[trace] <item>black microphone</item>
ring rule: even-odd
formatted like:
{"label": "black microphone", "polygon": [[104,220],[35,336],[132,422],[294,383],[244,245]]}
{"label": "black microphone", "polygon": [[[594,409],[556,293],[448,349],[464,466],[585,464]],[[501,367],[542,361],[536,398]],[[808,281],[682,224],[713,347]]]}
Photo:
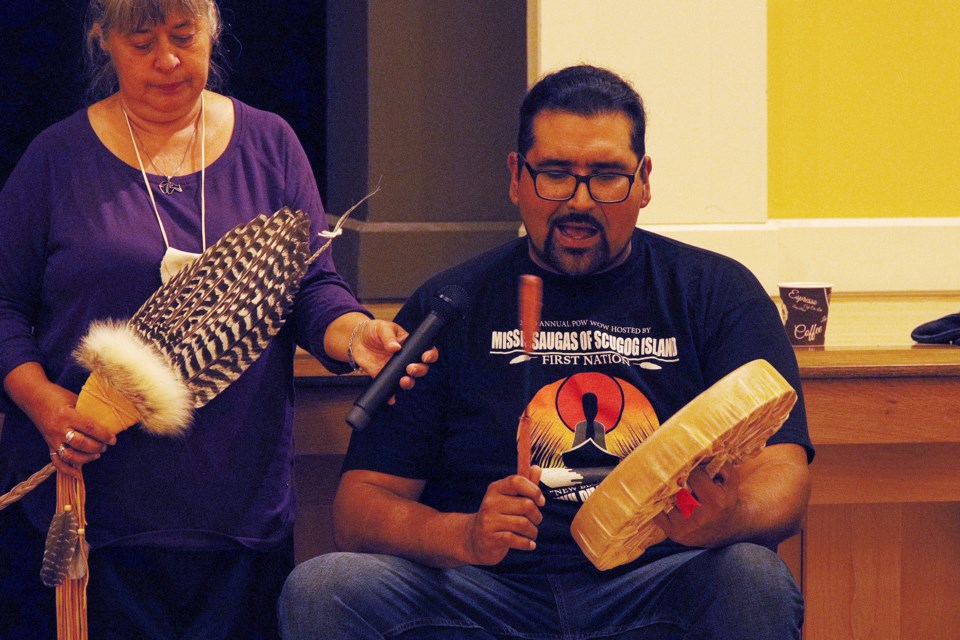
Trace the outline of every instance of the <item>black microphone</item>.
{"label": "black microphone", "polygon": [[469,296],[461,286],[449,285],[442,288],[431,301],[431,310],[417,328],[404,342],[400,351],[393,355],[370,385],[356,401],[346,417],[346,422],[355,430],[360,431],[367,426],[374,412],[394,394],[400,379],[404,376],[408,365],[420,361],[422,354],[433,346],[437,334],[447,323],[458,317],[464,317],[469,306]]}

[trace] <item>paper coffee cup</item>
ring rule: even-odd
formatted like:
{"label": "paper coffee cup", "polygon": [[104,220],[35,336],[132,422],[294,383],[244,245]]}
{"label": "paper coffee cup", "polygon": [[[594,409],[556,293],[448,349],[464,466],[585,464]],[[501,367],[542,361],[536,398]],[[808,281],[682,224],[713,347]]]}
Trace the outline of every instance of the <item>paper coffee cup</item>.
{"label": "paper coffee cup", "polygon": [[779,284],[781,312],[786,332],[791,343],[795,346],[820,346],[824,344],[832,287],[832,283],[816,282],[785,282]]}

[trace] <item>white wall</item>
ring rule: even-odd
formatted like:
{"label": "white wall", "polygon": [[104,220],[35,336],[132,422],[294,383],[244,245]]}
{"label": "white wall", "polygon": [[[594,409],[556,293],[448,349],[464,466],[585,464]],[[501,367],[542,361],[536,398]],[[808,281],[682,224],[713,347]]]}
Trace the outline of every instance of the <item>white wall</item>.
{"label": "white wall", "polygon": [[528,0],[530,82],[551,70],[583,62],[609,67],[629,79],[643,96],[648,112],[648,152],[653,161],[651,205],[641,211],[641,227],[733,256],[755,271],[768,291],[775,292],[777,281],[815,279],[835,282],[835,291],[960,291],[960,221],[956,218],[854,218],[767,220],[766,2],[755,0],[591,0]]}
{"label": "white wall", "polygon": [[640,227],[736,258],[754,272],[771,295],[777,293],[777,283],[783,281],[831,281],[835,292],[939,292],[960,290],[960,218],[848,218],[844,219],[813,219],[775,220],[762,224],[717,224],[649,225],[640,222]]}
{"label": "white wall", "polygon": [[690,1],[669,2],[617,0],[540,0],[533,21],[539,28],[536,56],[537,76],[572,64],[585,63],[611,68],[629,80],[645,100],[648,118],[647,150],[653,161],[653,199],[642,215],[647,222],[764,222],[767,210],[766,95],[766,12],[764,3],[737,3],[737,10],[729,10],[728,2]]}

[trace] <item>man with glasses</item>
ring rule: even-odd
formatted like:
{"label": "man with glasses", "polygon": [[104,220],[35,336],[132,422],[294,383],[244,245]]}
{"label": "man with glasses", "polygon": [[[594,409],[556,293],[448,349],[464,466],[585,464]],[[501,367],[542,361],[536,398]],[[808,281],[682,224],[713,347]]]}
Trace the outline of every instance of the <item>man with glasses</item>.
{"label": "man with glasses", "polygon": [[[432,278],[405,305],[396,320],[412,331],[429,311],[437,291],[449,285],[463,286],[473,303],[470,312],[439,335],[440,360],[414,389],[376,413],[369,428],[353,433],[334,507],[336,540],[342,551],[305,562],[289,577],[279,606],[285,638],[716,638],[750,640],[800,638],[804,601],[791,575],[771,548],[799,530],[809,494],[808,462],[813,457],[801,396],[791,416],[758,457],[710,477],[698,468],[688,485],[700,504],[686,517],[676,509],[655,520],[669,537],[632,562],[604,572],[592,567],[568,531],[577,509],[603,475],[660,424],[731,370],[758,357],[767,360],[800,392],[799,372],[775,307],[757,280],[736,261],[637,229],[639,211],[649,203],[652,163],[644,148],[645,118],[641,99],[625,80],[604,69],[577,65],[549,75],[530,90],[521,107],[517,152],[509,154],[510,197],[518,207],[527,235]],[[543,280],[542,321],[533,354],[524,354],[518,328],[518,279],[530,273]],[[528,476],[517,475],[517,421],[526,410],[533,425],[533,468]]]}

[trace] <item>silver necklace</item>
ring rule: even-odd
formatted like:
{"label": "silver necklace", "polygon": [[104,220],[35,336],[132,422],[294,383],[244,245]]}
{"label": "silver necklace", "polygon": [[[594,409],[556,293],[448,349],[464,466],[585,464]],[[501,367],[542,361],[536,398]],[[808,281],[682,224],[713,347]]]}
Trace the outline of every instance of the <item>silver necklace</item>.
{"label": "silver necklace", "polygon": [[[183,192],[181,184],[173,181],[173,177],[178,175],[183,165],[188,154],[192,148],[200,122],[200,117],[198,116],[192,135],[185,149],[181,159],[175,170],[169,173],[161,167],[156,158],[148,154],[145,146],[137,133],[131,128],[132,134],[144,149],[144,155],[146,155],[150,163],[161,175],[165,176],[166,180],[161,180],[158,185],[159,190],[166,195],[171,195],[176,192]],[[136,150],[136,143],[134,143],[135,148]]]}
{"label": "silver necklace", "polygon": [[[198,118],[199,124],[202,129],[200,140],[201,148],[201,177],[200,200],[201,228],[201,243],[204,251],[206,247],[205,214],[205,122],[204,97],[201,92],[200,113]],[[150,187],[141,157],[137,146],[134,132],[128,115],[121,104],[121,110],[125,119],[145,186],[159,225],[168,254],[171,248],[153,193]]]}

